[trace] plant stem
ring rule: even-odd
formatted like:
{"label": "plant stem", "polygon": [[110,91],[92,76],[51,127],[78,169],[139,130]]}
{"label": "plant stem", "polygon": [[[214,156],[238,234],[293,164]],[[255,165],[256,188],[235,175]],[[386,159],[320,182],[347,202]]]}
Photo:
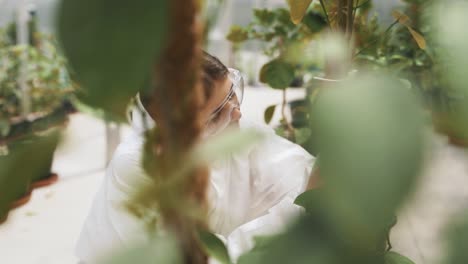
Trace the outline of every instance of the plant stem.
{"label": "plant stem", "polygon": [[[354,24],[356,18],[357,12],[357,8],[358,10],[357,5],[358,7],[359,6],[360,0],[357,0],[356,4],[356,8],[355,6],[353,9],[353,23]],[[354,25],[353,24],[353,26],[354,29]]]}
{"label": "plant stem", "polygon": [[289,139],[294,141],[295,136],[294,133],[294,129],[288,119],[286,115],[286,110],[285,112],[287,102],[286,97],[286,89],[283,89],[282,98],[282,109],[281,107],[282,117],[283,119],[285,124],[286,124],[287,129],[289,136],[288,134]]}
{"label": "plant stem", "polygon": [[327,10],[326,11],[326,7],[323,0],[320,0],[320,4],[324,13],[328,26],[331,28],[331,26]]}
{"label": "plant stem", "polygon": [[338,29],[345,33],[346,31],[346,23],[344,17],[343,8],[346,0],[338,0],[337,15],[336,14],[337,25]]}
{"label": "plant stem", "polygon": [[359,55],[366,50],[375,44],[383,37],[387,34],[389,33],[389,32],[395,25],[399,23],[399,20],[396,20],[388,27],[382,35],[381,37],[377,38],[372,41],[366,46],[360,50],[356,53],[354,54],[353,58]]}
{"label": "plant stem", "polygon": [[356,10],[360,8],[370,2],[372,0],[366,0],[368,1],[361,3],[363,4],[359,4],[359,0],[356,6],[353,8]]}
{"label": "plant stem", "polygon": [[[199,110],[204,102],[201,78],[200,62],[202,57],[201,47],[202,31],[201,21],[197,18],[199,14],[198,0],[173,0],[169,2],[168,19],[168,33],[164,48],[153,68],[153,85],[152,94],[148,109],[150,116],[158,123],[157,132],[153,136],[150,148],[155,153],[152,162],[159,165],[151,175],[162,186],[173,181],[176,176],[180,166],[186,162],[193,147],[197,144],[198,138],[202,130]],[[201,246],[197,233],[198,228],[206,228],[207,204],[208,171],[206,167],[201,166],[190,170],[184,176],[182,181],[176,181],[175,187],[152,193],[145,193],[146,197],[154,197],[158,205],[164,227],[176,237],[183,256],[183,264],[207,264],[207,257]],[[187,207],[197,211],[197,217],[190,215],[186,213]]]}
{"label": "plant stem", "polygon": [[353,15],[354,11],[354,7],[353,2],[354,4],[354,0],[347,0],[347,16],[346,29],[346,33],[348,37],[349,40],[351,40],[352,36],[353,29],[354,23]]}

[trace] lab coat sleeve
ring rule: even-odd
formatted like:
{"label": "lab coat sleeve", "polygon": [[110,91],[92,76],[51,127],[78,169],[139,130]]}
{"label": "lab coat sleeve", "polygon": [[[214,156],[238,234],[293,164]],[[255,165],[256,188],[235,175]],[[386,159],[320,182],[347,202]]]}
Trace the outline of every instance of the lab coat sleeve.
{"label": "lab coat sleeve", "polygon": [[252,198],[248,215],[248,221],[234,230],[227,238],[227,245],[231,256],[235,259],[253,247],[253,239],[255,236],[276,234],[281,231],[296,217],[302,212],[302,208],[294,204],[294,199],[306,189],[315,159],[306,151],[301,147],[283,138],[276,135],[270,135],[265,141],[252,151],[250,155],[251,169],[250,175],[252,184],[251,188]]}
{"label": "lab coat sleeve", "polygon": [[94,199],[92,207],[83,227],[75,249],[75,253],[80,260],[89,263],[93,263],[102,256],[111,251],[125,248],[135,242],[146,241],[146,231],[142,221],[131,214],[125,207],[125,203],[131,199],[131,195],[137,191],[137,185],[147,180],[141,167],[138,154],[129,149],[120,145],[107,169],[103,184]]}

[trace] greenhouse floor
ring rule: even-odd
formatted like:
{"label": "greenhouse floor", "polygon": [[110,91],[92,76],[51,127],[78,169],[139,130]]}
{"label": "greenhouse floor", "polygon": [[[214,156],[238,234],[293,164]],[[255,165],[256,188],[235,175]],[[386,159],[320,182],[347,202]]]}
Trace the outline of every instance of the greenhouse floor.
{"label": "greenhouse floor", "polygon": [[[35,190],[30,202],[23,206],[10,212],[7,222],[0,226],[0,255],[4,264],[76,264],[78,261],[73,253],[74,246],[94,195],[104,175],[106,160],[106,131],[104,122],[84,114],[75,114],[71,118],[62,143],[56,153],[53,168],[61,177],[54,185]],[[449,145],[444,137],[434,136],[432,154],[419,188],[399,215],[398,222],[392,233],[393,246],[395,250],[410,257],[418,264],[428,264],[437,263],[443,244],[442,233],[444,224],[453,212],[467,204],[468,200],[468,156],[463,150]],[[281,102],[281,92],[265,88],[247,88],[243,109],[243,117],[262,122],[263,118],[263,109],[272,104]],[[288,91],[289,99],[300,98],[305,91],[298,89]],[[121,127],[122,136],[128,133],[129,127]],[[272,124],[278,123],[278,108]]]}

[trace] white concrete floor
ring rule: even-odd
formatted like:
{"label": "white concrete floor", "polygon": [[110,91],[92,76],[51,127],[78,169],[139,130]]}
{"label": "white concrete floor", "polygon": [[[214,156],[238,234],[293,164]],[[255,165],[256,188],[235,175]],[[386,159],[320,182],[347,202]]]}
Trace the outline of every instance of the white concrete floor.
{"label": "white concrete floor", "polygon": [[[76,114],[71,117],[71,121],[66,130],[64,139],[56,153],[53,168],[61,176],[57,184],[34,191],[31,201],[18,209],[11,211],[7,222],[0,226],[0,255],[4,264],[76,264],[78,260],[74,257],[73,248],[94,195],[104,175],[106,147],[105,129],[104,122],[83,114]],[[437,259],[440,254],[442,227],[452,213],[463,206],[468,200],[468,158],[463,150],[447,145],[444,137],[435,137],[432,159],[425,173],[418,190],[412,198],[411,202],[400,212],[399,221],[392,234],[393,243],[395,250],[410,257],[419,264],[439,263]],[[247,88],[243,109],[244,118],[262,122],[264,109],[272,104],[281,102],[281,92],[266,88]],[[304,90],[290,90],[290,99],[303,97]],[[279,108],[272,123],[277,123],[279,118]],[[122,127],[123,137],[128,131],[129,127]]]}

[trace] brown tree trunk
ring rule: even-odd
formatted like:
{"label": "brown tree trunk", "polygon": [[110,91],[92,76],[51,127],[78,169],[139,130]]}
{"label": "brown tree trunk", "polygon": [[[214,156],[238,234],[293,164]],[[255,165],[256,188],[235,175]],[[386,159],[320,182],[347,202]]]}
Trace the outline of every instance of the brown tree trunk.
{"label": "brown tree trunk", "polygon": [[[169,179],[181,176],[176,173],[187,160],[187,155],[198,139],[201,129],[199,110],[204,102],[202,90],[200,69],[202,28],[199,19],[199,11],[198,0],[169,0],[169,24],[166,46],[153,70],[153,93],[148,108],[150,114],[157,122],[158,137],[153,148],[157,153],[158,174],[153,177],[159,177],[157,182],[176,182],[157,196],[161,213],[163,226],[174,234],[178,240],[184,255],[185,263],[207,263],[207,258],[201,249],[196,229],[205,225],[207,203],[206,198],[206,192],[208,177],[208,170],[204,167],[195,169],[177,179]],[[190,214],[186,212],[196,207],[196,214]]]}

